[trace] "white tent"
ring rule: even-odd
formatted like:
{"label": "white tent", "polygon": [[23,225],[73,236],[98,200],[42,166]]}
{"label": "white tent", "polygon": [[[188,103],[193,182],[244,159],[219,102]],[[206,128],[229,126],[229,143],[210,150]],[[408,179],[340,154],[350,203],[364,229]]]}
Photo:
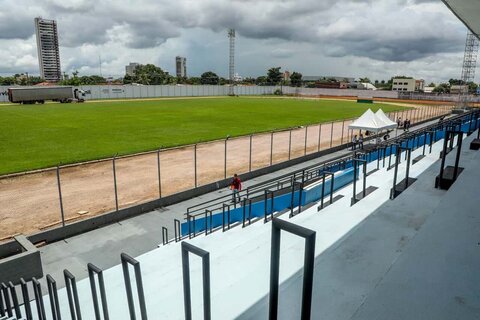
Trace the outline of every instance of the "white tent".
{"label": "white tent", "polygon": [[376,133],[376,132],[380,131],[379,128],[383,127],[383,122],[378,119],[370,108],[366,112],[351,124],[349,125],[349,129],[366,130],[371,131]]}
{"label": "white tent", "polygon": [[388,118],[385,114],[382,109],[379,109],[375,114],[376,117],[385,124],[384,128],[381,130],[394,129],[397,127],[397,123]]}
{"label": "white tent", "polygon": [[354,130],[354,129],[361,130],[365,130],[377,133],[383,130],[393,129],[397,127],[397,124],[389,119],[383,112],[380,108],[375,115],[371,109],[368,109],[365,113],[351,124],[349,125],[349,129]]}

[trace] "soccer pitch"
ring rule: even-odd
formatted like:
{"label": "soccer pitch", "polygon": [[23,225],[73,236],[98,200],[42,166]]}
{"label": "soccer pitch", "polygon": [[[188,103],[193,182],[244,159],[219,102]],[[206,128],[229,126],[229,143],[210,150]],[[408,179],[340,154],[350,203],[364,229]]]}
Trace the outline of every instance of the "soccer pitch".
{"label": "soccer pitch", "polygon": [[122,155],[168,147],[176,146],[248,134],[361,116],[369,107],[374,111],[381,107],[385,112],[404,109],[404,107],[378,103],[374,104],[359,104],[353,101],[276,98],[224,97],[220,98],[191,98],[90,102],[81,104],[9,105],[0,106],[0,174],[4,174],[54,166],[60,163],[64,164],[110,157],[116,154]]}

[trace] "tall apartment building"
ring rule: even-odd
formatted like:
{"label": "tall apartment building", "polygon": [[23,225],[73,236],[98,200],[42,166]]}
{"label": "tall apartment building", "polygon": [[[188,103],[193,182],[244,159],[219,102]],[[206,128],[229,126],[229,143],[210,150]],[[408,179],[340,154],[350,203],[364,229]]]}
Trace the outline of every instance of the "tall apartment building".
{"label": "tall apartment building", "polygon": [[135,70],[139,65],[140,67],[140,64],[138,63],[131,62],[130,64],[125,67],[126,71],[126,74],[130,76],[134,76]]}
{"label": "tall apartment building", "polygon": [[55,20],[42,19],[41,17],[34,18],[36,35],[38,57],[39,61],[40,75],[45,81],[56,82],[61,80],[61,72],[58,37],[57,24]]}
{"label": "tall apartment building", "polygon": [[185,77],[187,76],[186,65],[186,58],[184,57],[177,56],[176,59],[176,76],[179,77]]}

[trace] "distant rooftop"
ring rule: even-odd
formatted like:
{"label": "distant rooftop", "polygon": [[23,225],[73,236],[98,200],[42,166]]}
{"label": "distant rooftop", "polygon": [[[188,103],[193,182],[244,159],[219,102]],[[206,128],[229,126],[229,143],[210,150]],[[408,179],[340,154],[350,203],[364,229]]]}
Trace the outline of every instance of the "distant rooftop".
{"label": "distant rooftop", "polygon": [[316,81],[324,79],[335,79],[336,81],[340,81],[345,82],[343,81],[350,82],[354,82],[355,78],[354,77],[350,77],[332,76],[304,76],[302,77],[303,81]]}

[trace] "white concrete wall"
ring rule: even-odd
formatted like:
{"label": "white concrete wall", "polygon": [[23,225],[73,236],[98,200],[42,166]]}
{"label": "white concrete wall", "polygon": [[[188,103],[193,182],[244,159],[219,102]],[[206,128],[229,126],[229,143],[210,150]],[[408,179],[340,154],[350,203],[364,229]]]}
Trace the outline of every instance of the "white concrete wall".
{"label": "white concrete wall", "polygon": [[[87,92],[86,100],[103,99],[117,99],[142,98],[192,96],[224,96],[228,95],[228,86],[200,85],[156,85],[146,86],[118,85],[94,85],[90,86],[80,86],[79,88]],[[285,94],[317,95],[338,96],[348,96],[366,98],[382,97],[383,98],[397,98],[399,93],[388,91],[380,91],[345,89],[300,88],[285,86],[235,86],[234,91],[236,95],[255,95],[272,94],[278,89],[282,89]],[[9,86],[0,86],[0,102],[9,102],[6,93]]]}

